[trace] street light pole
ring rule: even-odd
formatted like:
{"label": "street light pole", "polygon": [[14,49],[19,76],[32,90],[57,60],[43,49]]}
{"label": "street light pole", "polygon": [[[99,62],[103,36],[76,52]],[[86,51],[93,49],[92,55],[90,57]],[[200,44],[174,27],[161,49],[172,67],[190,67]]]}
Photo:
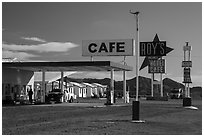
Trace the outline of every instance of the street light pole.
{"label": "street light pole", "polygon": [[136,44],[136,40],[135,42],[135,46],[136,46],[138,46],[134,48],[136,48],[136,53],[135,51],[136,57],[136,87],[135,85],[136,89],[136,101],[138,101],[138,97],[139,85],[139,12],[137,11],[138,12],[134,12],[130,11],[130,13],[134,15],[136,18],[136,27],[137,41],[137,45]]}
{"label": "street light pole", "polygon": [[139,115],[140,107],[139,98],[138,100],[139,84],[139,51],[140,53],[139,46],[139,13],[141,12],[136,11],[138,12],[134,12],[130,11],[131,15],[132,13],[136,18],[136,25],[137,43],[137,45],[135,40],[135,46],[138,46],[134,48],[136,48],[135,57],[136,55],[136,84],[135,82],[136,86],[135,85],[136,89],[136,98],[134,102],[133,100],[132,109],[132,113],[133,111],[132,118],[132,122],[138,123],[139,122],[145,122],[141,120],[140,121]]}

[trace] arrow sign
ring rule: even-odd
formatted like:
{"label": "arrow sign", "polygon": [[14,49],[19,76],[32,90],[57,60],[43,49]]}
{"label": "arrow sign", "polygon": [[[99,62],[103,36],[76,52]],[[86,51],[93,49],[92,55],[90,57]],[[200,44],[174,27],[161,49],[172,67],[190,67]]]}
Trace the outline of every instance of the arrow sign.
{"label": "arrow sign", "polygon": [[[146,56],[140,68],[140,70],[141,70],[150,64],[149,59],[149,58],[150,57]],[[174,49],[166,46],[166,54],[167,54],[173,50]],[[160,41],[157,34],[156,34],[154,38],[153,42],[159,42]],[[158,56],[156,57],[160,58],[163,56]]]}

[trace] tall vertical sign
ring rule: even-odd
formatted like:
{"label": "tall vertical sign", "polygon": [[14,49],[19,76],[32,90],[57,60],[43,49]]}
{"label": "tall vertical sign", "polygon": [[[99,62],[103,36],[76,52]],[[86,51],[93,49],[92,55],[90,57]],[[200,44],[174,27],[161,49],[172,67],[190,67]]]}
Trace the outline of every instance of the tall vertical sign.
{"label": "tall vertical sign", "polygon": [[184,56],[184,61],[182,61],[182,66],[184,69],[183,78],[183,82],[185,85],[185,98],[183,100],[183,106],[191,106],[191,103],[190,90],[189,84],[192,83],[191,78],[190,71],[191,73],[192,62],[190,58],[191,58],[191,46],[188,45],[188,42],[186,42],[186,46],[183,46]]}
{"label": "tall vertical sign", "polygon": [[162,74],[165,73],[165,59],[162,59],[163,56],[167,56],[165,55],[174,49],[172,49],[166,46],[166,41],[160,41],[158,35],[156,34],[153,41],[151,42],[140,42],[140,56],[146,56],[145,61],[144,61],[140,70],[146,66],[148,66],[148,72],[152,74],[151,91],[151,96],[153,97],[154,74],[157,73],[161,74],[160,75],[160,84],[161,90],[160,94],[162,98],[163,96],[163,87]]}

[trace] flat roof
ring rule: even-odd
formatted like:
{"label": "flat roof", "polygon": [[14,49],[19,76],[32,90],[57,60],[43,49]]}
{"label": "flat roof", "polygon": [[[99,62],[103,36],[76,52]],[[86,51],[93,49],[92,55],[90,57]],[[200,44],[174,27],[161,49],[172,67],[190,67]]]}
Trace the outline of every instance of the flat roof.
{"label": "flat roof", "polygon": [[28,70],[36,72],[43,71],[41,70],[50,71],[109,71],[112,69],[114,69],[114,71],[124,71],[122,70],[128,71],[132,71],[133,69],[133,67],[125,65],[119,63],[115,63],[110,61],[70,61],[66,62],[2,62],[2,67],[12,68],[24,70]]}

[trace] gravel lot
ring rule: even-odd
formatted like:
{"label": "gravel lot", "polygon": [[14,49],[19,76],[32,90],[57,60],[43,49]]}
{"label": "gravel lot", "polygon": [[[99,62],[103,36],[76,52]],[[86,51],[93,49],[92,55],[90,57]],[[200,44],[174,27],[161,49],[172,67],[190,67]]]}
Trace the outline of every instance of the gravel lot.
{"label": "gravel lot", "polygon": [[2,107],[2,134],[5,135],[11,134],[16,135],[86,135],[92,134],[93,135],[107,135],[105,134],[114,135],[202,135],[202,100],[193,100],[193,106],[200,108],[197,110],[187,109],[182,107],[182,100],[156,101],[152,101],[140,100],[140,119],[145,121],[145,123],[131,123],[132,115],[132,104],[123,104],[121,100],[117,100],[117,104],[110,106],[104,106],[104,100],[99,100],[98,103],[96,99],[87,102],[83,100],[77,101],[80,103],[64,103],[60,104],[38,105],[12,106],[8,106]]}

